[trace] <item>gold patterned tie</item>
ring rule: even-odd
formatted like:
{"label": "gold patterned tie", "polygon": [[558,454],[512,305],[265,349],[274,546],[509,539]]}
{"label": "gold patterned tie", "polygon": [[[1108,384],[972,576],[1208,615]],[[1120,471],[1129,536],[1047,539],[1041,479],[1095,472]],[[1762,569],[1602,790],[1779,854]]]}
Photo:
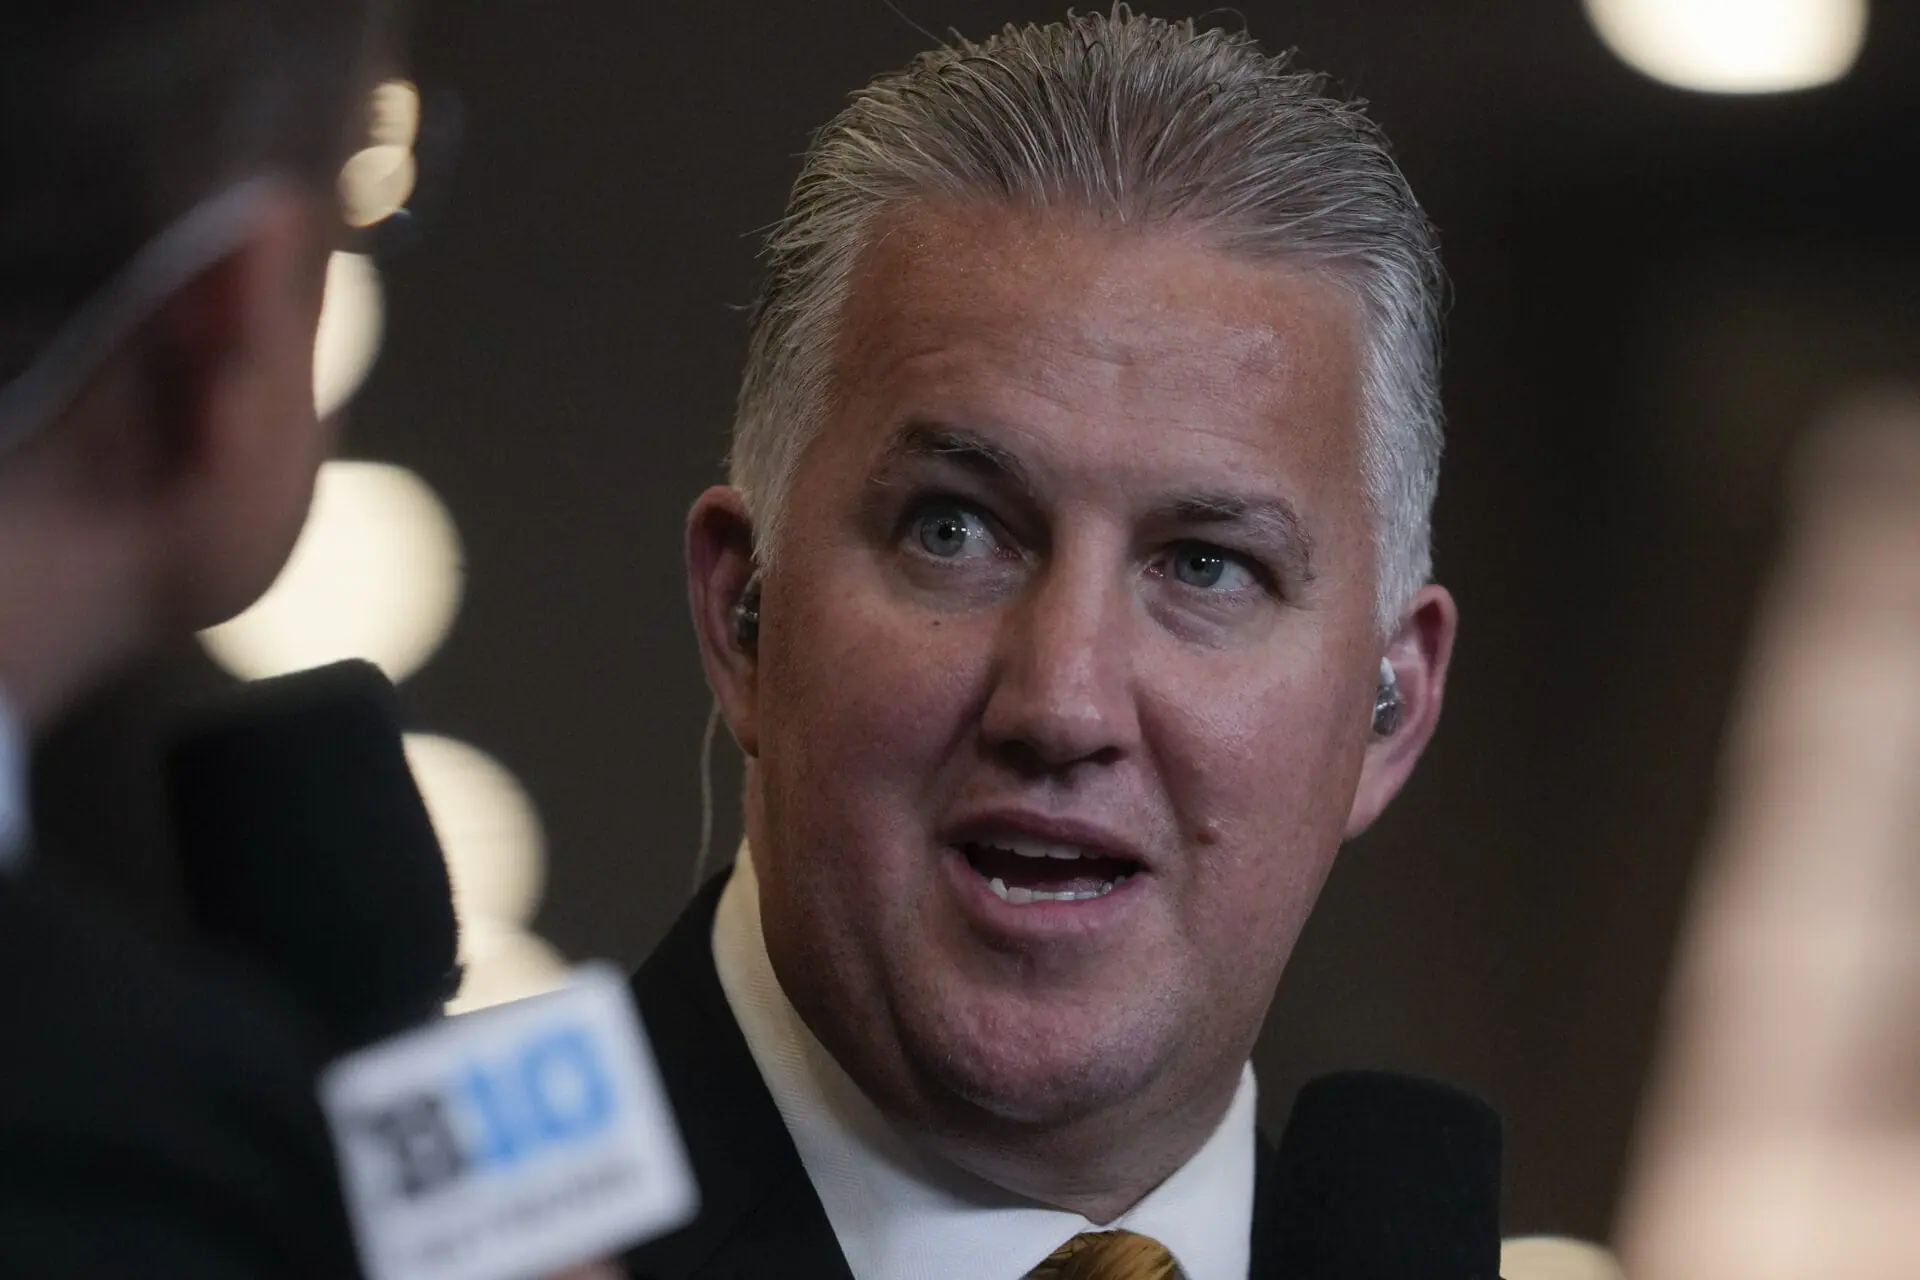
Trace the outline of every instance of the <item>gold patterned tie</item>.
{"label": "gold patterned tie", "polygon": [[1030,1273],[1030,1280],[1175,1280],[1179,1273],[1175,1262],[1168,1250],[1156,1240],[1127,1231],[1084,1232],[1066,1243]]}

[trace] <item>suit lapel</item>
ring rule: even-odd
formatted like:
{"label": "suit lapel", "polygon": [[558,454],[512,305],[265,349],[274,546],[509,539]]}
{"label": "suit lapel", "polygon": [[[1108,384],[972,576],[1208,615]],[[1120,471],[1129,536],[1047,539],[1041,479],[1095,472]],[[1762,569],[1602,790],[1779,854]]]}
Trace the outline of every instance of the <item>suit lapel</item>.
{"label": "suit lapel", "polygon": [[1256,1133],[1256,1166],[1249,1263],[1249,1280],[1286,1280],[1280,1269],[1278,1230],[1279,1225],[1276,1150],[1263,1133]]}
{"label": "suit lapel", "polygon": [[736,1280],[772,1276],[852,1280],[835,1235],[729,1007],[712,960],[711,937],[716,907],[728,873],[710,880],[634,978],[634,992],[698,1180],[703,1205],[699,1217],[685,1229],[630,1251],[624,1260],[636,1280]]}

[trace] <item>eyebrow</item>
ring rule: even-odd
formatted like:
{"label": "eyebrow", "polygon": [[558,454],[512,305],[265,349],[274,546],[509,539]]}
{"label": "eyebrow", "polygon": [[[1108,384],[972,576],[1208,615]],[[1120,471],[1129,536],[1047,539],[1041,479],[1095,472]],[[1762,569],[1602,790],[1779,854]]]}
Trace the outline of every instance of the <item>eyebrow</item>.
{"label": "eyebrow", "polygon": [[[1181,526],[1233,525],[1283,559],[1285,569],[1298,583],[1312,582],[1314,541],[1295,507],[1283,497],[1252,497],[1233,493],[1208,491],[1181,494],[1156,504],[1151,513],[1160,522]],[[957,465],[988,481],[1010,485],[1031,498],[1039,491],[1028,468],[1012,451],[973,432],[936,422],[918,421],[907,424],[887,445],[873,472],[874,483],[884,484],[890,471],[916,461],[938,461]]]}
{"label": "eyebrow", "polygon": [[876,481],[902,465],[917,461],[935,460],[955,464],[987,480],[1010,484],[1030,497],[1038,490],[1028,469],[1013,452],[978,435],[942,423],[914,422],[909,424],[889,442],[874,470]]}
{"label": "eyebrow", "polygon": [[1312,581],[1314,540],[1293,505],[1283,498],[1253,498],[1227,493],[1200,493],[1179,496],[1163,506],[1157,514],[1171,523],[1188,526],[1233,525],[1247,530],[1249,535],[1281,556],[1292,576],[1302,583]]}

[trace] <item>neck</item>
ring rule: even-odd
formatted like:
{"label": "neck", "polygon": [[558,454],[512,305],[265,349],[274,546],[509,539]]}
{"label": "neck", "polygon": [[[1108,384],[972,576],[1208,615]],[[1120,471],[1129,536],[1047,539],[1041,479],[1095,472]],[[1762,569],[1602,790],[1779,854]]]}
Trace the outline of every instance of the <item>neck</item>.
{"label": "neck", "polygon": [[0,471],[0,681],[29,735],[36,733],[89,688],[128,661],[144,644],[147,634],[124,540],[65,519],[58,504],[36,500],[37,494]]}

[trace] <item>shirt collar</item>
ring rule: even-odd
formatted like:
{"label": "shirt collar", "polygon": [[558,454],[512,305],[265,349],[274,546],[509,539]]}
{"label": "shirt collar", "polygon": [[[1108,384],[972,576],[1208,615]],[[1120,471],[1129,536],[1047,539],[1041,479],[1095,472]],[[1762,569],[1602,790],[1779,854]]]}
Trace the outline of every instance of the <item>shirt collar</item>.
{"label": "shirt collar", "polygon": [[18,872],[24,864],[27,840],[26,741],[22,729],[3,688],[0,688],[0,874]]}
{"label": "shirt collar", "polygon": [[[712,944],[719,980],[753,1057],[793,1140],[856,1280],[1019,1280],[1074,1234],[1099,1228],[1079,1215],[1033,1204],[973,1177],[912,1143],[875,1108],[806,1027],[779,985],[764,946],[755,873],[744,847],[718,907]],[[1113,1225],[1151,1236],[1169,1248],[1188,1280],[1244,1280],[1248,1273],[1256,1154],[1256,1087],[1251,1066],[1244,1068],[1234,1100],[1212,1136],[1184,1166]]]}

